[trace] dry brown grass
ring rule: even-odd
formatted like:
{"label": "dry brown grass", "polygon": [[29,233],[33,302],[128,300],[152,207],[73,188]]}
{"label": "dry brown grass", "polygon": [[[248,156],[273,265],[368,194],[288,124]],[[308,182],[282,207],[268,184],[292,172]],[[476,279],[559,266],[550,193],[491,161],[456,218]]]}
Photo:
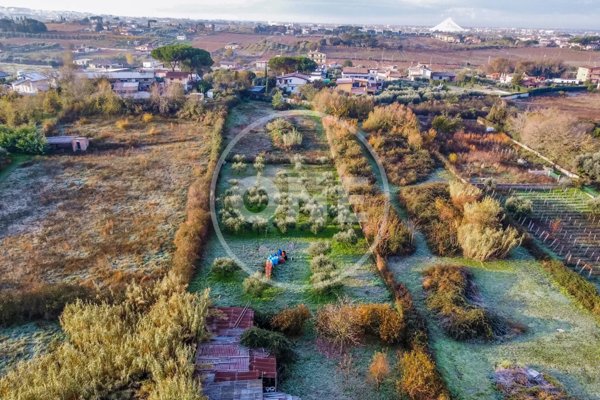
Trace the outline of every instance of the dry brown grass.
{"label": "dry brown grass", "polygon": [[536,110],[551,109],[557,109],[562,113],[577,117],[582,120],[590,120],[600,124],[600,94],[596,93],[585,93],[572,96],[538,96],[515,102],[519,108]]}
{"label": "dry brown grass", "polygon": [[0,201],[0,288],[24,290],[40,284],[62,282],[118,286],[134,277],[144,280],[159,276],[170,266],[174,248],[175,233],[185,218],[188,188],[194,179],[206,171],[211,142],[206,128],[198,123],[161,120],[153,123],[160,133],[149,135],[144,127],[121,131],[115,129],[115,120],[92,121],[89,125],[66,128],[93,139],[90,151],[84,156],[56,155],[41,158],[13,172],[3,184]]}

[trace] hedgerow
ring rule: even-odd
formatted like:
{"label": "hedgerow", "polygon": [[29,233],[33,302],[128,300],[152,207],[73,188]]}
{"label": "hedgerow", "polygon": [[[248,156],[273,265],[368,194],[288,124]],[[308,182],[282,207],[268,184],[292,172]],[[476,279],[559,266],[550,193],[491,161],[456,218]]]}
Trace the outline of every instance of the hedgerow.
{"label": "hedgerow", "polygon": [[429,309],[435,313],[441,325],[448,335],[457,340],[482,339],[488,340],[494,338],[494,322],[485,309],[472,303],[473,289],[471,281],[471,276],[467,269],[460,267],[443,265],[439,265],[428,269],[424,273],[423,287],[427,294],[426,304]]}

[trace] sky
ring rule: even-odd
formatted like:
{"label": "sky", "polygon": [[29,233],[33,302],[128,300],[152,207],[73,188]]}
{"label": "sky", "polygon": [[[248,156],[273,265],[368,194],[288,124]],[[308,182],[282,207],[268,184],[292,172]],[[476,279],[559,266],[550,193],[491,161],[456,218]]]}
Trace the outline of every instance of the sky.
{"label": "sky", "polygon": [[432,26],[450,16],[459,24],[466,27],[520,27],[600,30],[600,0],[375,0],[168,0],[16,0],[0,0],[0,6],[11,6],[55,10],[66,10],[119,15],[187,18],[305,22],[410,25],[421,25]]}

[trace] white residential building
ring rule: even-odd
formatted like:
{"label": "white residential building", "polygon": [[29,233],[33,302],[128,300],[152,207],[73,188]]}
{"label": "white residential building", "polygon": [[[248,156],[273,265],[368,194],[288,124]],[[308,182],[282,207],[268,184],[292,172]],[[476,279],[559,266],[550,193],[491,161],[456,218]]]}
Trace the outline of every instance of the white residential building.
{"label": "white residential building", "polygon": [[293,94],[298,92],[299,88],[304,85],[311,81],[311,77],[307,75],[297,72],[278,76],[276,82],[276,86],[283,91],[289,94]]}
{"label": "white residential building", "polygon": [[432,72],[433,72],[431,68],[424,64],[418,64],[417,66],[409,67],[408,70],[408,78],[413,81],[417,79],[427,79],[427,80],[431,79]]}
{"label": "white residential building", "polygon": [[12,83],[12,89],[16,92],[23,94],[34,94],[45,91],[49,90],[50,86],[50,79],[45,75],[35,72],[19,72],[17,76],[17,80]]}

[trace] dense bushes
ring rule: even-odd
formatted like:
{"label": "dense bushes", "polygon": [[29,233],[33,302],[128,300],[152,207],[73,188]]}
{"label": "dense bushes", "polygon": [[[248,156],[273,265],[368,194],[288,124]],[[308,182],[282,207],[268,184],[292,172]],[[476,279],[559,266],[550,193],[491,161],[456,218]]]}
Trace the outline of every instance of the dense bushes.
{"label": "dense bushes", "polygon": [[449,187],[444,184],[430,184],[406,189],[401,192],[401,198],[412,218],[416,220],[424,232],[431,250],[438,255],[456,255],[461,249],[464,256],[481,261],[498,258],[504,258],[517,246],[521,243],[521,238],[515,228],[502,226],[502,209],[496,200],[489,198],[479,200],[481,192],[472,186],[453,181]]}
{"label": "dense bushes", "polygon": [[408,108],[398,103],[383,107],[377,107],[370,113],[368,118],[363,124],[363,128],[372,133],[368,141],[382,161],[391,182],[398,185],[405,185],[414,183],[427,177],[435,165],[428,151],[421,148],[425,142],[432,141],[435,135],[431,132],[423,136],[420,131],[419,121],[413,112]]}
{"label": "dense bushes", "polygon": [[[350,194],[350,203],[356,213],[361,213],[365,216],[362,226],[366,239],[372,242],[379,237],[378,250],[382,255],[394,255],[409,254],[414,250],[412,233],[401,221],[386,197],[379,193],[378,188],[374,185],[375,179],[373,172],[355,137],[356,127],[349,123],[327,116],[323,121],[324,128],[333,154],[336,166],[346,192]],[[383,224],[385,215],[386,205],[388,203],[387,224]]]}
{"label": "dense bushes", "polygon": [[30,290],[21,290],[18,292],[8,292],[0,294],[0,326],[23,323],[27,321],[43,319],[48,320],[55,320],[62,312],[66,305],[73,302],[77,299],[82,299],[87,300],[93,298],[94,292],[87,288],[80,286],[63,283],[54,285],[46,285]]}
{"label": "dense bushes", "polygon": [[286,150],[290,150],[294,147],[300,146],[302,144],[303,136],[294,126],[292,123],[285,119],[282,118],[278,118],[266,124],[266,128],[271,137],[274,146]]}
{"label": "dense bushes", "polygon": [[217,258],[213,261],[212,268],[212,272],[217,278],[222,279],[227,279],[232,277],[239,268],[238,264],[234,260],[230,258],[222,257],[224,258]]}
{"label": "dense bushes", "polygon": [[179,277],[172,274],[147,289],[132,284],[127,288],[123,301],[115,304],[90,304],[79,301],[67,306],[61,317],[61,324],[67,339],[54,350],[31,361],[22,363],[5,375],[0,381],[0,398],[7,400],[86,398],[107,398],[111,396],[143,397],[151,399],[173,398],[195,400],[202,399],[201,390],[194,376],[193,358],[196,344],[205,334],[205,319],[208,307],[208,293],[200,295],[187,292]]}
{"label": "dense bushes", "polygon": [[459,211],[455,210],[450,201],[450,196],[447,185],[438,183],[417,186],[403,189],[400,194],[400,198],[410,215],[415,221],[425,235],[428,244],[431,251],[435,254],[443,256],[452,256],[457,254],[460,250],[458,243],[456,228],[457,219],[460,215]]}
{"label": "dense bushes", "polygon": [[477,260],[482,261],[505,258],[510,252],[510,251],[521,243],[522,239],[516,229],[512,227],[503,228],[500,221],[502,210],[497,200],[490,198],[486,198],[480,202],[467,203],[464,207],[464,215],[461,224],[458,229],[458,240],[465,256]]}
{"label": "dense bushes", "polygon": [[389,304],[365,304],[355,305],[341,302],[333,304],[329,304],[320,309],[316,316],[315,326],[319,334],[335,345],[342,349],[349,345],[357,345],[368,335],[380,339],[383,343],[392,344],[399,343],[405,339],[405,322],[402,315]]}
{"label": "dense bushes", "polygon": [[579,155],[576,159],[576,164],[578,172],[594,182],[600,182],[600,150],[599,152]]}
{"label": "dense bushes", "polygon": [[311,314],[308,308],[303,304],[282,310],[271,319],[270,324],[274,329],[283,333],[289,336],[298,336],[302,333],[305,323],[311,318]]}
{"label": "dense bushes", "polygon": [[265,278],[263,274],[259,272],[255,272],[254,274],[244,279],[243,283],[243,287],[244,293],[253,297],[260,298],[264,293],[270,286],[265,282]]}
{"label": "dense bushes", "polygon": [[434,361],[424,348],[417,346],[412,350],[403,354],[400,359],[400,367],[401,377],[398,383],[398,388],[400,392],[404,393],[412,400],[449,400],[450,397],[446,390],[443,382],[436,368]]}
{"label": "dense bushes", "polygon": [[443,328],[449,336],[457,340],[482,339],[491,340],[494,335],[493,322],[485,309],[471,303],[473,293],[472,278],[468,270],[462,267],[439,265],[424,271],[423,287],[427,294],[427,307],[436,314]]}
{"label": "dense bushes", "polygon": [[263,348],[269,351],[270,354],[276,357],[278,361],[284,364],[292,361],[297,357],[293,349],[293,343],[281,333],[255,327],[252,328],[248,329],[242,334],[240,343],[245,346],[251,348]]}
{"label": "dense bushes", "polygon": [[222,141],[222,132],[224,125],[225,113],[222,109],[206,113],[204,123],[209,126],[211,145],[208,165],[205,172],[196,171],[196,178],[188,190],[186,210],[186,219],[179,227],[176,233],[174,242],[176,247],[173,257],[172,269],[181,276],[186,283],[190,280],[194,272],[194,264],[201,250],[210,226],[209,186],[220,154]]}
{"label": "dense bushes", "polygon": [[522,197],[516,196],[511,196],[507,198],[504,205],[506,210],[518,218],[531,215],[533,208],[533,204],[531,200]]}
{"label": "dense bushes", "polygon": [[18,128],[11,128],[4,125],[0,125],[0,147],[12,152],[32,154],[41,154],[45,151],[46,141],[45,136],[34,126],[22,126]]}
{"label": "dense bushes", "polygon": [[323,89],[313,97],[312,104],[315,110],[340,118],[350,118],[362,120],[366,118],[373,109],[373,100],[368,96],[351,96],[346,93],[338,91],[332,91],[328,89]]}

